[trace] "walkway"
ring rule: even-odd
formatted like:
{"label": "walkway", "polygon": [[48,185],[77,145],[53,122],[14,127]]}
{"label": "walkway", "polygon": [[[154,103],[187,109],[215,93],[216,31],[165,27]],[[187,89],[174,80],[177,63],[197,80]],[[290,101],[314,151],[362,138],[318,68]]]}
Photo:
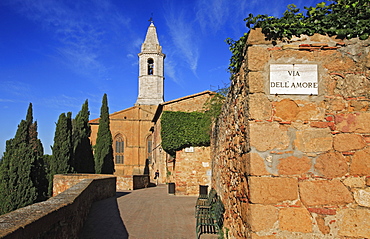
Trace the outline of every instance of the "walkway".
{"label": "walkway", "polygon": [[125,239],[125,238],[136,239],[156,239],[177,238],[175,239],[188,238],[192,239],[196,238],[195,225],[194,208],[197,196],[178,196],[167,194],[167,185],[160,185],[156,187],[149,188],[131,191],[117,192],[117,196],[100,201],[94,203],[84,227],[80,238],[85,239],[116,238]]}

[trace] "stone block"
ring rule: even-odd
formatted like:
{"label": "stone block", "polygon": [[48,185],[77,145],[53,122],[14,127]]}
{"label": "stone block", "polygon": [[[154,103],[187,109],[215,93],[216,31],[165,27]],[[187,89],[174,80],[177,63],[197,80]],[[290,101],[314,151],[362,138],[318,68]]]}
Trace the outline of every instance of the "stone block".
{"label": "stone block", "polygon": [[323,176],[331,178],[344,176],[348,171],[348,167],[347,163],[345,159],[340,153],[336,152],[331,152],[320,155],[316,160],[316,163],[314,167],[317,172]]}
{"label": "stone block", "polygon": [[266,204],[275,204],[283,201],[290,200],[294,200],[298,198],[298,180],[295,178],[282,178],[260,177],[249,177],[249,193],[251,203]]}
{"label": "stone block", "polygon": [[337,98],[339,99],[329,99],[327,105],[328,110],[333,111],[342,111],[345,107],[345,101],[341,98]]}
{"label": "stone block", "polygon": [[306,206],[331,205],[342,205],[347,204],[353,202],[352,194],[348,190],[344,184],[338,180],[330,180],[332,181],[324,180],[318,181],[307,181],[299,182],[299,189],[302,202]]}
{"label": "stone block", "polygon": [[322,129],[323,128],[310,128],[310,129],[298,131],[296,133],[296,139],[294,140],[294,144],[297,149],[304,152],[323,152],[330,150],[332,147],[332,135],[330,129],[326,128]]}
{"label": "stone block", "polygon": [[259,151],[265,151],[275,149],[284,149],[288,148],[290,140],[288,136],[287,128],[285,126],[281,126],[280,124],[275,122],[271,123],[259,122],[250,122],[250,146],[255,148]]}
{"label": "stone block", "polygon": [[252,233],[251,235],[251,239],[273,239],[278,238],[274,235],[270,235],[260,236],[255,233]]}
{"label": "stone block", "polygon": [[365,188],[367,189],[361,189],[357,190],[354,194],[355,201],[361,206],[368,207],[370,207],[370,188]]}
{"label": "stone block", "polygon": [[298,113],[296,118],[301,121],[314,120],[323,120],[325,116],[324,104],[323,107],[321,107],[315,103],[303,101],[296,101],[296,103],[300,106],[299,109],[299,113]]}
{"label": "stone block", "polygon": [[251,204],[249,205],[248,216],[248,222],[250,226],[252,231],[256,232],[260,231],[269,230],[273,227],[275,223],[278,219],[278,209],[275,207],[271,205]]}
{"label": "stone block", "polygon": [[350,114],[339,114],[335,115],[335,119],[336,127],[337,130],[343,132],[367,133],[370,133],[370,128],[368,127],[370,124],[370,113],[366,112],[360,112],[362,113]]}
{"label": "stone block", "polygon": [[290,156],[290,157],[280,159],[279,161],[280,161],[277,167],[278,167],[279,173],[281,175],[300,175],[306,173],[311,167],[311,161],[308,157],[304,156],[300,158],[294,156]]}
{"label": "stone block", "polygon": [[361,177],[349,177],[344,180],[343,181],[344,185],[348,186],[346,187],[357,188],[361,188],[365,187],[365,180]]}
{"label": "stone block", "polygon": [[287,207],[289,208],[281,208],[279,212],[279,222],[280,230],[288,231],[293,232],[299,232],[308,233],[312,232],[312,225],[311,216],[309,212],[304,208],[291,208]]}
{"label": "stone block", "polygon": [[262,33],[262,29],[261,28],[257,28],[255,29],[251,29],[248,36],[247,41],[247,45],[267,44],[271,44],[272,42],[271,40],[267,40],[267,39],[264,33]]}
{"label": "stone block", "polygon": [[370,232],[370,210],[360,209],[345,209],[341,211],[342,218],[339,222],[339,235],[342,236],[358,238],[369,238]]}
{"label": "stone block", "polygon": [[361,135],[353,134],[339,134],[335,135],[333,143],[334,149],[341,152],[349,151],[361,149],[367,146],[367,145],[364,139]]}
{"label": "stone block", "polygon": [[295,121],[298,113],[299,113],[299,108],[297,104],[292,100],[288,99],[283,99],[282,101],[278,102],[275,103],[275,116],[285,121]]}
{"label": "stone block", "polygon": [[319,229],[325,236],[325,234],[329,234],[330,232],[330,227],[325,224],[324,216],[320,215],[319,214],[316,218],[316,221]]}
{"label": "stone block", "polygon": [[352,161],[350,167],[350,173],[351,175],[362,176],[369,176],[370,174],[370,148],[366,148],[366,149],[355,152],[355,153],[352,157]]}
{"label": "stone block", "polygon": [[266,48],[258,46],[252,46],[248,48],[247,56],[248,68],[251,71],[263,71],[270,57],[269,52]]}
{"label": "stone block", "polygon": [[257,94],[250,94],[249,97],[249,107],[250,117],[251,119],[264,120],[270,119],[272,115],[272,105],[270,101],[268,99],[265,94],[259,93],[255,93]]}
{"label": "stone block", "polygon": [[269,173],[266,169],[266,167],[264,161],[264,160],[259,154],[255,153],[249,153],[248,156],[249,156],[247,159],[247,174],[250,175],[256,176],[269,175]]}
{"label": "stone block", "polygon": [[265,81],[263,76],[261,72],[249,72],[248,76],[249,84],[249,92],[252,93],[264,93],[264,89],[265,87],[264,85]]}

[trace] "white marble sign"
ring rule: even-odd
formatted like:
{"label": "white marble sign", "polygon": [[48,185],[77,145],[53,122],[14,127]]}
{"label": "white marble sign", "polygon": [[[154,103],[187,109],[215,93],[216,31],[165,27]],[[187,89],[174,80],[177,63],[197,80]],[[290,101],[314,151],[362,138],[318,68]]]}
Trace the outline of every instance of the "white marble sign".
{"label": "white marble sign", "polygon": [[291,94],[314,95],[318,95],[318,72],[316,64],[270,64],[270,94]]}

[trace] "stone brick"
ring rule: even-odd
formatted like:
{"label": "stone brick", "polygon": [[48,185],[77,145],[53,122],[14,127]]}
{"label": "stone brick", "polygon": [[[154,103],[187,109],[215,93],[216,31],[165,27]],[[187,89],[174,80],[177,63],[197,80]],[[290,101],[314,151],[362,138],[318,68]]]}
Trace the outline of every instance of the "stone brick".
{"label": "stone brick", "polygon": [[299,108],[297,104],[292,100],[288,99],[283,99],[282,101],[278,102],[275,103],[275,116],[287,121],[295,121],[296,119],[296,117],[299,112]]}
{"label": "stone brick", "polygon": [[287,129],[286,127],[282,126],[275,122],[274,123],[256,122],[250,122],[250,146],[255,148],[259,151],[265,151],[275,149],[284,149],[288,148],[290,139],[289,140]]}
{"label": "stone brick", "polygon": [[299,232],[308,233],[312,232],[312,225],[311,216],[309,212],[304,208],[281,208],[279,212],[279,225],[281,230],[283,230],[293,232]]}
{"label": "stone brick", "polygon": [[297,149],[304,152],[316,152],[327,151],[331,149],[332,145],[332,135],[330,129],[326,128],[325,129],[317,128],[312,128],[310,129],[298,131],[296,133],[296,139],[294,140],[294,144]]}
{"label": "stone brick", "polygon": [[361,177],[349,177],[344,180],[343,179],[343,183],[348,187],[355,188],[360,188],[365,187],[365,180]]}
{"label": "stone brick", "polygon": [[266,44],[271,44],[272,42],[271,40],[267,40],[265,34],[262,33],[262,29],[261,28],[257,28],[255,29],[251,29],[247,39],[247,44],[249,45]]}
{"label": "stone brick", "polygon": [[343,236],[361,238],[369,238],[370,232],[370,210],[358,209],[345,209],[341,212],[342,218],[339,222],[339,235]]}
{"label": "stone brick", "polygon": [[323,216],[322,215],[318,215],[316,218],[316,221],[319,229],[325,236],[325,234],[329,234],[330,232],[330,227],[326,225],[325,226],[325,221]]}
{"label": "stone brick", "polygon": [[343,132],[369,133],[370,132],[370,128],[368,127],[370,124],[370,113],[366,112],[360,112],[362,113],[350,114],[339,114],[335,115],[335,117],[336,129]]}
{"label": "stone brick", "polygon": [[352,175],[365,176],[369,176],[370,174],[370,148],[366,148],[366,149],[358,151],[352,156],[352,161],[350,167],[350,174]]}
{"label": "stone brick", "polygon": [[355,66],[354,61],[347,57],[343,57],[343,56],[340,52],[334,51],[327,51],[322,53],[324,54],[320,54],[320,58],[317,60],[321,60],[323,61],[323,65],[327,70],[331,72],[350,71],[350,70],[355,68]]}
{"label": "stone brick", "polygon": [[263,71],[267,62],[269,58],[269,52],[266,48],[257,46],[250,46],[247,53],[248,67],[248,69],[251,71]]}
{"label": "stone brick", "polygon": [[272,228],[277,220],[278,220],[278,210],[276,207],[269,205],[254,204],[250,204],[249,210],[248,213],[248,222],[250,226],[252,231],[256,232],[259,231],[268,230]]}
{"label": "stone brick", "polygon": [[283,201],[290,200],[294,200],[298,198],[298,182],[296,178],[282,178],[260,177],[249,177],[249,186],[250,200],[252,203],[267,204],[275,204]]}
{"label": "stone brick", "polygon": [[367,145],[365,141],[361,135],[353,134],[337,134],[334,138],[334,143],[333,141],[334,149],[341,152],[356,150],[364,148]]}
{"label": "stone brick", "polygon": [[305,121],[308,120],[323,120],[325,116],[325,112],[324,108],[320,107],[315,103],[303,101],[296,100],[295,102],[299,105],[300,105],[299,109],[299,113],[297,115],[297,120]]}
{"label": "stone brick", "polygon": [[345,159],[340,153],[336,152],[330,152],[321,155],[316,159],[316,163],[314,167],[317,172],[322,175],[326,177],[340,177],[345,175],[348,171],[348,167],[347,163]]}
{"label": "stone brick", "polygon": [[299,183],[299,189],[302,202],[306,206],[331,205],[341,205],[353,202],[353,199],[351,194],[345,186],[338,180],[326,181],[328,180],[321,180],[319,181],[304,181]]}
{"label": "stone brick", "polygon": [[361,189],[357,190],[354,194],[355,201],[361,206],[368,207],[370,207],[370,188],[365,188],[367,189]]}
{"label": "stone brick", "polygon": [[278,167],[279,173],[281,175],[300,175],[306,173],[311,167],[311,159],[308,159],[310,158],[304,156],[300,158],[294,156],[290,156],[290,157],[280,159],[280,161],[277,167]]}
{"label": "stone brick", "polygon": [[250,94],[249,97],[249,106],[250,118],[252,119],[265,120],[271,118],[272,112],[272,105],[270,101],[268,99],[265,94],[257,93],[255,94]]}
{"label": "stone brick", "polygon": [[249,92],[252,93],[264,93],[264,87],[265,89],[264,82],[264,78],[261,72],[249,72],[248,76],[249,84]]}
{"label": "stone brick", "polygon": [[264,161],[264,160],[259,154],[255,153],[250,153],[248,158],[247,161],[247,174],[250,175],[256,176],[269,175],[269,173],[266,169],[266,167]]}

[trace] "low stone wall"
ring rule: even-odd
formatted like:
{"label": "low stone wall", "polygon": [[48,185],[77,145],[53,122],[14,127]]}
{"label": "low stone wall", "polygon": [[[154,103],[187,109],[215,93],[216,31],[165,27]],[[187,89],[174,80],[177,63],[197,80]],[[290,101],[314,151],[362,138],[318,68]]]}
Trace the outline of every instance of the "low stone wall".
{"label": "low stone wall", "polygon": [[12,239],[15,238],[69,238],[77,238],[91,207],[92,203],[110,197],[115,196],[116,192],[116,178],[113,176],[103,176],[101,175],[97,178],[82,179],[80,182],[54,197],[46,201],[34,204],[28,206],[0,216],[0,238]]}
{"label": "low stone wall", "polygon": [[134,175],[132,176],[133,180],[133,187],[134,191],[136,189],[146,188],[148,187],[150,182],[149,177],[149,175]]}

